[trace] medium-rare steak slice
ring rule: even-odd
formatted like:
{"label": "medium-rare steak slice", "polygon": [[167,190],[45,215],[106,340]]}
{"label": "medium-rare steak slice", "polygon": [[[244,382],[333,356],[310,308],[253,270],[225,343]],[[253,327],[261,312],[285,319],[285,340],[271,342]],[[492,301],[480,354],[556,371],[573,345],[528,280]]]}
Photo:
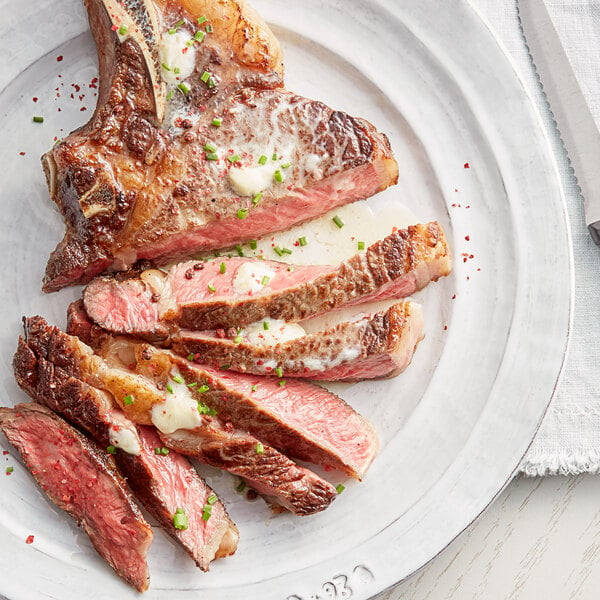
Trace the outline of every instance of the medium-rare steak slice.
{"label": "medium-rare steak slice", "polygon": [[[213,466],[224,468],[233,474],[241,474],[258,490],[269,489],[268,495],[296,514],[309,514],[325,509],[336,496],[336,490],[332,485],[308,470],[296,466],[291,460],[247,433],[235,430],[234,426],[215,415],[202,400],[203,390],[197,390],[180,382],[181,376],[173,371],[165,356],[159,355],[154,362],[150,345],[136,344],[126,339],[118,340],[112,345],[108,363],[79,340],[49,325],[40,317],[25,319],[25,342],[34,353],[66,371],[69,375],[111,393],[127,417],[137,424],[154,425],[161,433],[170,434],[179,430],[188,430],[209,444],[211,451],[198,457],[210,464],[213,457],[219,456]],[[285,485],[283,477],[284,464],[293,483],[292,487]],[[142,370],[138,361],[144,361],[148,368]],[[245,451],[238,454],[241,440]],[[262,454],[266,454],[269,460],[265,461]],[[269,463],[274,473],[269,474]],[[113,363],[127,367],[111,366]]]}
{"label": "medium-rare steak slice", "polygon": [[231,329],[228,336],[224,330],[201,332],[182,330],[172,338],[172,349],[179,354],[200,363],[216,366],[228,365],[230,370],[246,373],[284,377],[298,377],[329,381],[340,380],[353,381],[394,376],[403,371],[411,361],[416,346],[423,336],[423,318],[421,306],[413,302],[403,302],[375,314],[363,313],[353,319],[314,333],[307,333],[301,325],[270,319],[260,321],[240,330]]}
{"label": "medium-rare steak slice", "polygon": [[167,3],[163,0],[91,0],[86,4],[99,55],[100,81],[98,104],[91,120],[52,148],[42,159],[50,194],[65,219],[67,232],[48,261],[43,290],[51,292],[73,283],[84,283],[105,269],[124,270],[141,258],[161,264],[170,259],[193,256],[198,250],[225,247],[311,219],[337,206],[365,198],[397,182],[398,169],[386,137],[368,122],[283,90],[280,48],[265,23],[241,0],[224,0],[220,2],[181,0]]}
{"label": "medium-rare steak slice", "polygon": [[140,592],[147,589],[149,580],[146,554],[153,537],[152,530],[135,504],[123,480],[117,472],[111,457],[47,408],[34,403],[17,405],[13,408],[0,408],[0,427],[11,444],[16,447],[26,465],[42,489],[51,501],[74,518],[82,527],[98,552],[122,578]]}
{"label": "medium-rare steak slice", "polygon": [[[206,571],[213,559],[231,555],[235,552],[239,536],[237,528],[212,490],[205,484],[191,464],[182,456],[175,453],[155,452],[163,446],[153,428],[136,426],[116,407],[112,396],[68,375],[63,369],[35,355],[21,337],[13,362],[15,376],[19,385],[36,400],[60,414],[72,423],[90,433],[101,447],[114,446],[122,451],[114,454],[119,468],[137,497],[165,531],[181,544],[200,568]],[[178,508],[187,518],[187,525],[185,529],[175,527],[173,518]],[[211,511],[208,519],[203,519],[203,510],[211,497]]]}
{"label": "medium-rare steak slice", "polygon": [[127,333],[157,339],[167,339],[178,327],[199,330],[246,326],[268,317],[285,321],[299,321],[345,305],[387,298],[403,298],[423,288],[430,282],[449,274],[451,267],[450,254],[441,226],[435,222],[398,230],[335,267],[323,266],[294,266],[273,261],[243,258],[218,259],[208,262],[189,261],[175,265],[165,274],[157,270],[144,271],[139,276],[121,281],[112,277],[99,277],[89,284],[84,293],[84,305],[89,316],[103,328],[116,333]]}

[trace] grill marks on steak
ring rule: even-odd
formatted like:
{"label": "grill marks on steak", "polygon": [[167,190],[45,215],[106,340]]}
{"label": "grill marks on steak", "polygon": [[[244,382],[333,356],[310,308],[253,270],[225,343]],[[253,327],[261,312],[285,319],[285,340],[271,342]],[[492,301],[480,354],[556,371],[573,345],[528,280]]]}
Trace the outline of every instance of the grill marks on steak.
{"label": "grill marks on steak", "polygon": [[[225,2],[136,0],[125,4],[93,0],[87,3],[90,23],[99,53],[100,85],[98,105],[92,119],[47,152],[43,159],[50,194],[64,217],[67,231],[48,262],[44,283],[44,291],[53,291],[74,283],[84,283],[105,269],[125,270],[139,259],[150,259],[160,263],[170,259],[187,257],[202,249],[224,247],[316,217],[334,207],[372,195],[397,181],[397,168],[387,138],[367,122],[281,89],[282,69],[280,48],[266,25],[243,1],[229,0]],[[186,95],[172,86],[173,98],[167,102],[165,72],[156,58],[160,39],[176,21],[184,19],[178,30],[195,35],[200,10],[214,30],[186,50],[195,57],[195,71],[185,80],[191,91]],[[277,154],[273,170],[285,161],[292,164],[285,171],[285,181],[266,188],[257,207],[252,204],[253,193],[230,183],[228,172],[257,167],[259,156]],[[219,160],[206,160],[204,147],[208,143],[215,144]],[[123,24],[131,24],[121,42],[116,30]],[[204,72],[212,73],[213,88],[200,78]],[[237,218],[237,210],[248,208],[248,217],[243,221]],[[220,128],[211,125],[214,118],[223,119]],[[235,154],[241,158],[233,164],[226,157]]]}
{"label": "grill marks on steak", "polygon": [[[115,458],[120,469],[136,496],[169,535],[179,542],[202,570],[208,570],[210,561],[235,553],[239,536],[237,528],[228,516],[221,501],[213,503],[211,517],[207,522],[202,519],[203,508],[213,491],[201,479],[189,461],[173,452],[165,456],[156,454],[154,449],[163,445],[156,433],[149,427],[136,427],[115,405],[111,395],[68,375],[66,371],[41,357],[37,357],[21,337],[12,363],[18,384],[33,398],[92,435],[101,448],[111,444],[119,448],[118,436],[115,442],[113,431],[126,432],[135,440],[129,446],[137,446],[137,451],[116,452]],[[188,528],[184,530],[174,528],[173,516],[177,508],[183,509],[188,518]]]}
{"label": "grill marks on steak", "polygon": [[[107,357],[111,364],[125,364],[139,372],[117,366],[111,366],[78,339],[50,326],[40,317],[25,319],[26,336],[25,341],[36,355],[54,363],[74,377],[111,393],[127,417],[137,424],[152,424],[152,407],[164,405],[168,393],[166,386],[171,376],[173,355],[166,352],[154,356],[148,344],[137,344],[125,339],[115,341]],[[257,451],[260,441],[216,416],[203,415],[197,427],[190,433],[202,440],[202,447],[208,450],[197,456],[206,463],[243,476],[258,490],[268,490],[268,494],[296,514],[311,514],[325,508],[336,496],[335,487],[308,470],[298,467],[289,459],[265,444],[264,450],[271,462],[267,463]],[[289,485],[285,485],[283,465],[287,465],[287,472],[290,479]],[[129,395],[135,400],[127,405],[124,400]],[[202,400],[202,395],[190,389],[190,393]],[[275,471],[271,476],[267,472],[269,463]]]}
{"label": "grill marks on steak", "polygon": [[82,527],[98,552],[122,578],[139,591],[145,591],[148,586],[148,570],[145,556],[152,539],[152,531],[132,499],[122,479],[116,471],[112,458],[47,408],[33,404],[19,404],[14,408],[0,408],[0,426],[10,443],[16,447],[29,470],[51,501],[74,518]]}
{"label": "grill marks on steak", "polygon": [[[335,267],[297,266],[290,272],[287,264],[264,260],[232,258],[224,261],[227,267],[225,274],[220,273],[221,259],[206,263],[188,262],[173,266],[164,277],[159,271],[145,271],[140,276],[120,281],[111,277],[101,277],[89,284],[84,293],[85,309],[92,320],[109,331],[165,340],[177,327],[200,330],[245,326],[267,317],[288,321],[299,321],[346,305],[388,298],[401,298],[412,294],[451,271],[451,258],[442,228],[437,222],[415,225],[395,232]],[[235,279],[239,269],[248,263],[273,272],[267,285],[252,293],[236,293]],[[209,284],[217,291],[211,292]]]}
{"label": "grill marks on steak", "polygon": [[423,336],[423,317],[420,305],[409,302],[394,305],[386,310],[371,314],[367,313],[350,321],[345,321],[322,331],[275,344],[248,341],[244,329],[233,338],[221,337],[214,332],[199,332],[183,330],[172,338],[172,349],[183,356],[195,355],[198,362],[215,366],[227,364],[232,371],[275,376],[279,371],[279,377],[297,377],[328,381],[339,380],[353,381],[394,376],[403,371],[411,361],[416,346]]}

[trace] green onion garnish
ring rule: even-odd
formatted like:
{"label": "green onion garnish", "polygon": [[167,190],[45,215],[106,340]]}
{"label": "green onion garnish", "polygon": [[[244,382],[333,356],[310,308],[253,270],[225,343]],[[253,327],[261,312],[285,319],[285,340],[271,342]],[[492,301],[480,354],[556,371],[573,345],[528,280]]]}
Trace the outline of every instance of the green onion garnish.
{"label": "green onion garnish", "polygon": [[177,33],[177,29],[176,28],[172,28],[168,30],[168,33],[171,35],[173,35]]}
{"label": "green onion garnish", "polygon": [[225,262],[221,262],[220,265],[219,270],[221,274],[225,274],[226,272],[226,264]]}
{"label": "green onion garnish", "polygon": [[198,386],[198,384],[197,382],[194,382],[187,384],[187,387],[190,388],[194,388]]}
{"label": "green onion garnish", "polygon": [[203,15],[197,19],[197,22],[199,25],[205,23],[207,21],[207,17]]}
{"label": "green onion garnish", "polygon": [[269,330],[269,322],[267,321],[263,321],[263,329],[265,330]]}
{"label": "green onion garnish", "polygon": [[213,28],[210,24],[205,27],[206,34],[207,33],[211,33],[213,32]]}
{"label": "green onion garnish", "polygon": [[358,250],[364,250],[365,248],[365,242],[363,241],[358,241],[357,246]]}
{"label": "green onion garnish", "polygon": [[217,149],[215,145],[209,142],[204,145],[204,150],[209,153],[214,153],[216,150]]}
{"label": "green onion garnish", "polygon": [[273,153],[272,156],[272,160],[275,161],[279,158],[278,157],[277,153]]}
{"label": "green onion garnish", "polygon": [[44,121],[44,117],[42,116],[33,116],[33,122],[38,123],[43,123]]}
{"label": "green onion garnish", "polygon": [[204,39],[205,35],[206,35],[204,31],[202,31],[198,30],[194,35],[194,39],[199,42],[202,42]]}
{"label": "green onion garnish", "polygon": [[278,383],[279,386],[285,386],[286,382],[285,380],[281,379]]}
{"label": "green onion garnish", "polygon": [[204,384],[202,386],[198,388],[198,392],[200,393],[204,393],[208,391],[210,389],[208,385]]}
{"label": "green onion garnish", "polygon": [[260,442],[258,442],[255,447],[255,450],[257,454],[261,454],[264,453],[264,447],[262,443]]}
{"label": "green onion garnish", "polygon": [[258,163],[262,165],[266,164],[266,163],[268,159],[266,155],[261,155],[258,160]]}
{"label": "green onion garnish", "polygon": [[170,67],[166,64],[165,63],[161,63],[162,68],[168,71],[171,71],[171,67]]}
{"label": "green onion garnish", "polygon": [[128,27],[124,25],[122,25],[118,30],[119,35],[123,35],[122,36],[126,34],[128,30]]}
{"label": "green onion garnish", "polygon": [[276,170],[273,177],[275,181],[280,183],[283,182],[284,179],[282,174],[280,170]]}
{"label": "green onion garnish", "polygon": [[175,23],[174,27],[178,28],[182,26],[184,24],[184,20],[182,19]]}
{"label": "green onion garnish", "polygon": [[207,504],[208,505],[204,505],[202,514],[202,518],[204,521],[208,521],[210,519],[212,511],[212,506]]}
{"label": "green onion garnish", "polygon": [[217,414],[216,410],[211,408],[203,402],[199,401],[201,402],[198,402],[198,412],[201,414],[205,414],[211,416],[213,416]]}
{"label": "green onion garnish", "polygon": [[165,456],[169,454],[169,449],[165,447],[156,447],[155,450],[155,454],[157,455],[161,455]]}
{"label": "green onion garnish", "polygon": [[201,76],[200,78],[202,82],[206,83],[211,76],[211,73],[207,71],[204,71]]}
{"label": "green onion garnish", "polygon": [[171,394],[175,393],[174,392],[172,386],[169,384],[166,385],[166,390]]}
{"label": "green onion garnish", "polygon": [[249,243],[250,249],[255,250],[257,249],[257,241],[255,240],[250,240]]}
{"label": "green onion garnish", "polygon": [[182,82],[178,84],[178,88],[182,93],[186,95],[190,92],[191,88],[184,82]]}
{"label": "green onion garnish", "polygon": [[220,127],[222,123],[222,118],[218,117],[217,118],[213,118],[212,123],[212,125],[216,127]]}
{"label": "green onion garnish", "polygon": [[218,154],[214,153],[206,153],[205,158],[206,156],[206,160],[216,161],[220,159],[219,158]]}
{"label": "green onion garnish", "polygon": [[273,249],[276,254],[281,257],[283,254],[282,249],[277,246],[274,246]]}
{"label": "green onion garnish", "polygon": [[248,214],[248,209],[240,209],[237,211],[237,215],[236,215],[238,219],[243,219],[247,218]]}
{"label": "green onion garnish", "polygon": [[286,169],[290,167],[291,165],[291,163],[289,162],[287,162],[283,164],[282,163],[281,168]]}
{"label": "green onion garnish", "polygon": [[212,293],[216,292],[216,289],[214,285],[212,284],[208,284],[207,289]]}
{"label": "green onion garnish", "polygon": [[167,94],[166,96],[166,100],[168,101],[172,100],[172,99],[174,95],[174,90],[170,90]]}
{"label": "green onion garnish", "polygon": [[218,500],[218,497],[213,492],[207,499],[207,504],[211,505],[215,504]]}
{"label": "green onion garnish", "polygon": [[14,468],[11,466],[7,467],[6,466],[6,471],[5,471],[7,475],[8,475],[14,472]]}
{"label": "green onion garnish", "polygon": [[338,228],[342,228],[344,225],[344,223],[340,217],[336,215],[332,219],[333,223],[334,222]]}
{"label": "green onion garnish", "polygon": [[254,206],[256,206],[258,204],[262,197],[262,193],[261,192],[257,192],[259,193],[255,194],[252,200],[253,207]]}
{"label": "green onion garnish", "polygon": [[303,236],[298,239],[299,246],[305,246],[307,245],[307,241],[305,236]]}
{"label": "green onion garnish", "polygon": [[239,257],[245,257],[242,246],[239,244],[235,245],[236,251]]}
{"label": "green onion garnish", "polygon": [[266,275],[262,277],[261,281],[261,285],[265,286],[268,285],[269,281],[270,281],[270,277]]}
{"label": "green onion garnish", "polygon": [[252,392],[256,392],[258,387],[256,384],[254,385],[252,385],[251,390]]}
{"label": "green onion garnish", "polygon": [[240,493],[244,491],[247,485],[243,480],[235,487],[236,491]]}
{"label": "green onion garnish", "polygon": [[133,396],[131,395],[126,395],[123,399],[123,404],[125,405],[129,405],[133,404],[134,400]]}
{"label": "green onion garnish", "polygon": [[110,454],[115,454],[116,452],[116,447],[112,445],[108,445],[106,449],[106,452]]}
{"label": "green onion garnish", "polygon": [[173,376],[172,377],[173,381],[179,384],[183,384],[184,383],[184,379],[179,375],[177,374]]}
{"label": "green onion garnish", "polygon": [[341,494],[345,489],[345,486],[341,483],[336,486],[336,490],[337,494]]}
{"label": "green onion garnish", "polygon": [[235,337],[233,341],[234,341],[235,344],[240,344],[242,342],[243,338],[241,335],[239,335]]}
{"label": "green onion garnish", "polygon": [[175,513],[173,517],[173,524],[176,529],[180,530],[184,530],[188,529],[188,518],[183,509],[177,508]]}
{"label": "green onion garnish", "polygon": [[174,74],[180,74],[180,68],[178,67],[174,67],[173,70]]}
{"label": "green onion garnish", "polygon": [[284,247],[285,248],[281,248],[281,250],[282,254],[286,254],[290,255],[292,254],[292,250]]}
{"label": "green onion garnish", "polygon": [[240,160],[240,156],[237,154],[235,154],[227,157],[229,162],[234,163],[238,162]]}
{"label": "green onion garnish", "polygon": [[216,86],[216,82],[214,78],[212,77],[210,77],[207,83],[207,84],[209,88],[213,88]]}
{"label": "green onion garnish", "polygon": [[281,367],[277,367],[275,370],[277,377],[281,378],[283,375],[283,371]]}

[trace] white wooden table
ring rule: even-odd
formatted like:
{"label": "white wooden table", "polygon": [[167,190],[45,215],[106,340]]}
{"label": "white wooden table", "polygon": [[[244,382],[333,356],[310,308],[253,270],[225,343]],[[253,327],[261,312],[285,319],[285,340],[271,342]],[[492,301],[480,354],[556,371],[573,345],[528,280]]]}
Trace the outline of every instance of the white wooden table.
{"label": "white wooden table", "polygon": [[600,600],[600,476],[582,475],[576,477],[516,478],[478,520],[423,569],[391,590],[379,596],[379,600]]}

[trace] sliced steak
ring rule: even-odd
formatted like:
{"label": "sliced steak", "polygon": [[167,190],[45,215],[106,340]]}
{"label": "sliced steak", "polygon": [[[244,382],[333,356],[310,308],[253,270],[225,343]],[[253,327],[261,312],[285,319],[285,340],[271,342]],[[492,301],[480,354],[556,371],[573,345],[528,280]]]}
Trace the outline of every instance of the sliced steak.
{"label": "sliced steak", "polygon": [[205,263],[192,261],[175,265],[165,274],[156,270],[145,271],[140,276],[121,281],[111,277],[101,277],[89,284],[84,293],[85,309],[93,321],[111,332],[126,333],[158,339],[167,339],[178,327],[199,330],[246,326],[267,317],[287,321],[299,321],[345,305],[388,298],[404,298],[451,272],[451,257],[441,226],[434,222],[426,225],[415,225],[395,232],[335,267],[319,266],[295,266],[290,270],[289,265],[272,261],[238,258],[220,259]]}
{"label": "sliced steak", "polygon": [[386,136],[376,131],[370,123],[281,89],[283,73],[280,48],[265,23],[243,2],[135,0],[126,3],[91,0],[86,5],[99,56],[100,84],[97,107],[91,120],[52,148],[42,159],[50,194],[66,220],[67,232],[48,261],[44,282],[45,291],[53,291],[74,283],[84,283],[105,269],[124,270],[142,258],[161,264],[170,259],[193,256],[198,250],[228,246],[311,219],[333,208],[371,195],[397,182],[398,169]]}
{"label": "sliced steak", "polygon": [[[224,468],[237,475],[236,456],[245,478],[251,481],[252,460],[261,465],[256,471],[256,482],[251,484],[257,489],[269,489],[269,495],[296,514],[310,514],[324,509],[336,496],[335,487],[306,469],[301,469],[304,493],[290,495],[290,487],[282,485],[281,477],[267,477],[268,469],[259,453],[237,454],[228,450],[227,444],[243,440],[247,448],[260,448],[261,441],[242,431],[235,431],[234,426],[215,415],[211,415],[201,399],[201,392],[175,381],[170,360],[175,356],[165,352],[154,357],[148,344],[136,344],[127,339],[117,340],[111,347],[106,361],[79,340],[49,325],[40,317],[25,319],[26,342],[35,354],[63,369],[71,376],[111,393],[127,417],[137,424],[155,425],[162,433],[170,434],[179,429],[188,429],[211,444],[212,450],[223,444],[223,456],[229,456],[229,461],[217,460],[213,466]],[[294,463],[274,449],[263,445],[275,470],[287,464],[291,478],[298,479]],[[199,457],[209,464],[214,455],[212,451]],[[320,502],[308,504],[318,497]]]}
{"label": "sliced steak", "polygon": [[420,305],[413,302],[398,303],[383,311],[363,314],[350,321],[345,321],[322,331],[308,333],[300,325],[269,319],[259,322],[239,331],[234,329],[228,337],[221,331],[200,332],[181,330],[172,340],[174,351],[196,362],[215,366],[228,365],[230,370],[246,373],[284,377],[298,377],[329,381],[338,380],[353,381],[394,376],[403,371],[411,361],[416,346],[423,336],[423,317]]}
{"label": "sliced steak", "polygon": [[151,527],[147,524],[128,491],[123,480],[117,472],[111,457],[47,408],[37,404],[19,404],[14,408],[0,408],[0,426],[10,443],[16,447],[26,465],[42,489],[53,503],[73,517],[82,527],[98,552],[122,578],[140,592],[147,589],[149,580],[146,554],[153,537]]}
{"label": "sliced steak", "polygon": [[[117,408],[111,395],[70,376],[64,370],[43,358],[37,358],[21,337],[13,362],[14,371],[18,384],[36,400],[60,414],[72,423],[90,433],[101,447],[112,445],[121,450],[115,456],[119,468],[137,497],[165,531],[181,544],[201,569],[206,570],[213,559],[233,554],[237,547],[238,531],[222,504],[185,458],[174,452],[167,454],[155,452],[163,446],[153,428],[136,426]],[[173,519],[177,509],[183,510],[187,518],[187,529],[176,529]],[[211,512],[209,520],[202,519],[203,509],[211,496]]]}

